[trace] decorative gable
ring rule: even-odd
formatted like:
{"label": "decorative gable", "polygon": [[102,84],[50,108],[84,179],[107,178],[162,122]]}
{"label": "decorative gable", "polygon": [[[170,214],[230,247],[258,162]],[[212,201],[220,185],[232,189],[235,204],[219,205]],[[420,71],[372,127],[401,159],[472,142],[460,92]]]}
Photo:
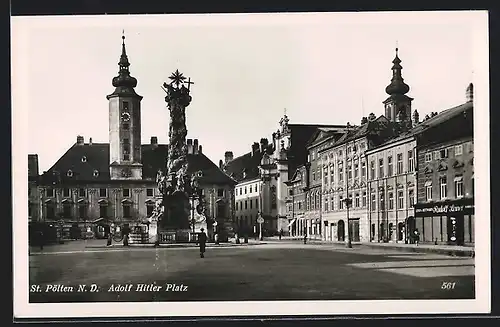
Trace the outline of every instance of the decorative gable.
{"label": "decorative gable", "polygon": [[454,160],[453,165],[454,168],[460,168],[464,166],[464,163],[463,162],[458,160]]}
{"label": "decorative gable", "polygon": [[425,166],[424,173],[427,174],[431,174],[433,171],[432,167],[428,166],[426,168]]}
{"label": "decorative gable", "polygon": [[438,171],[444,171],[448,169],[448,166],[446,162],[442,161],[441,161],[438,166]]}

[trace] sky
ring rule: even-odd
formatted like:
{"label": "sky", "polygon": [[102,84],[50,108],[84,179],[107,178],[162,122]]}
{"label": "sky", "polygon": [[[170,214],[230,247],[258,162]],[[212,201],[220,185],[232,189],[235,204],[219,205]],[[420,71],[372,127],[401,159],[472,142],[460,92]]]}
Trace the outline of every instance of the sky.
{"label": "sky", "polygon": [[47,170],[76,142],[77,135],[83,135],[86,143],[90,136],[95,143],[108,143],[108,102],[105,96],[113,92],[112,78],[117,75],[123,29],[131,73],[139,81],[135,91],[142,96],[142,143],[150,143],[150,136],[157,136],[159,143],[168,143],[169,115],[161,86],[176,69],[192,79],[191,94],[193,99],[186,111],[188,138],[198,139],[206,155],[215,163],[224,158],[224,151],[232,151],[236,157],[249,152],[252,143],[266,137],[270,139],[286,109],[290,123],[319,124],[359,124],[362,118],[372,112],[378,116],[384,113],[382,102],[387,98],[385,87],[390,83],[392,62],[398,46],[405,82],[411,87],[408,96],[414,98],[413,108],[418,110],[422,118],[430,112],[443,110],[465,102],[465,89],[477,76],[478,64],[484,58],[478,49],[485,46],[484,30],[477,20],[485,14],[470,12],[425,12],[379,13],[283,14],[71,16],[12,17],[12,69],[13,111],[22,112],[27,153],[38,153],[40,172]]}

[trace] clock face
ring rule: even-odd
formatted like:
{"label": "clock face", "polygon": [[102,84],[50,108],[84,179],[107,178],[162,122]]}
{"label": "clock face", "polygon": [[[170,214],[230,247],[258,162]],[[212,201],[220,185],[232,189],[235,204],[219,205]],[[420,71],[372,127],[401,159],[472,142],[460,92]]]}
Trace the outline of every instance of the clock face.
{"label": "clock face", "polygon": [[122,120],[128,122],[130,119],[130,114],[126,112],[124,112],[123,114],[122,112],[121,118],[122,116]]}

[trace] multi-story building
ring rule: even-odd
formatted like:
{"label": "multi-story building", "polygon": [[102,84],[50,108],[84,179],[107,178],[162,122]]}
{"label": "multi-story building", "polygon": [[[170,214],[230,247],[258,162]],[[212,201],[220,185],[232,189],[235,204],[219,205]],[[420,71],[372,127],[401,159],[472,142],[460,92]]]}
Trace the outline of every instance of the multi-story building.
{"label": "multi-story building", "polygon": [[415,218],[410,221],[409,230],[418,230],[420,234],[420,241],[427,242],[462,245],[474,243],[474,172],[473,165],[474,161],[473,122],[473,87],[471,83],[466,92],[466,103],[444,111],[428,120],[423,121],[421,125],[425,132],[419,135],[417,144],[418,190],[418,200],[415,206]]}
{"label": "multi-story building", "polygon": [[[331,128],[340,128],[344,126],[332,125],[290,124],[288,117],[284,114],[279,123],[279,129],[272,134],[272,141],[269,145],[267,139],[261,139],[261,143],[254,143],[251,152],[225,162],[220,161],[220,165],[228,175],[238,181],[236,188],[244,187],[248,183],[256,183],[258,175],[262,182],[259,197],[261,205],[258,212],[265,220],[264,224],[267,234],[274,234],[281,230],[285,235],[289,233],[288,228],[292,226],[291,219],[287,207],[287,200],[289,193],[287,184],[291,176],[291,172],[295,172],[298,167],[307,163],[307,144],[318,127]],[[257,219],[255,211],[251,213],[246,209],[240,209],[236,214],[240,220],[251,215]],[[252,230],[257,230],[256,222],[252,222]],[[257,168],[258,172],[256,176],[252,176]],[[242,177],[245,169],[247,178]],[[232,159],[232,152],[226,152]]]}
{"label": "multi-story building", "polygon": [[[137,225],[142,228],[147,228],[147,217],[151,216],[156,202],[161,196],[158,192],[156,182],[157,171],[165,169],[168,152],[168,145],[158,144],[157,137],[151,137],[151,144],[141,144],[141,103],[142,97],[135,92],[137,81],[129,72],[129,62],[123,41],[118,75],[111,81],[116,90],[107,97],[109,104],[109,143],[94,143],[91,138],[85,144],[83,136],[78,136],[75,144],[47,171],[40,176],[38,188],[38,195],[41,200],[40,209],[42,220],[49,223],[58,222],[63,228],[63,237],[69,237],[69,229],[76,230],[93,231],[97,237],[105,237],[109,232],[111,226]],[[231,225],[233,209],[233,198],[234,182],[209,159],[205,156],[197,139],[188,139],[187,144],[188,173],[201,173],[200,183],[207,206],[205,227],[209,222],[217,221],[219,226]]]}
{"label": "multi-story building", "polygon": [[305,216],[306,193],[307,189],[308,179],[306,166],[303,165],[298,167],[290,180],[286,184],[288,187],[288,196],[286,200],[287,204],[287,218],[289,222],[287,226],[288,232],[284,235],[295,236],[303,236],[307,231],[307,222]]}
{"label": "multi-story building", "polygon": [[264,180],[259,168],[266,153],[272,151],[267,139],[263,138],[258,142],[253,143],[251,151],[237,158],[233,158],[233,154],[230,150],[225,153],[225,159],[223,163],[221,159],[219,164],[230,177],[234,179],[237,183],[234,190],[235,206],[235,219],[236,227],[241,234],[250,235],[257,235],[259,227],[257,221],[258,217],[262,216],[265,220],[263,227],[265,234],[277,229],[275,225],[276,220],[271,218],[276,215],[276,208],[275,194],[270,194],[275,187],[272,179]]}

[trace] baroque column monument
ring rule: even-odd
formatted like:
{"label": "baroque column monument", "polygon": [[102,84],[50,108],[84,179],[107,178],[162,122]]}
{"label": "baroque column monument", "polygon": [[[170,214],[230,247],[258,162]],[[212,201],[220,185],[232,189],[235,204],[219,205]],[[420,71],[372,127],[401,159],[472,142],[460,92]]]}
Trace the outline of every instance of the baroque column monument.
{"label": "baroque column monument", "polygon": [[[168,155],[164,170],[158,170],[156,181],[162,198],[157,201],[155,210],[150,218],[150,237],[156,237],[156,245],[160,243],[160,231],[189,232],[191,224],[190,219],[190,212],[191,208],[190,199],[201,198],[201,191],[198,185],[197,174],[188,175],[188,167],[186,137],[187,133],[185,111],[192,99],[190,95],[190,86],[192,82],[177,70],[169,77],[170,83],[163,83],[163,89],[167,94],[165,98],[170,114]],[[203,201],[198,201],[196,209],[198,213],[205,211],[199,206]]]}

